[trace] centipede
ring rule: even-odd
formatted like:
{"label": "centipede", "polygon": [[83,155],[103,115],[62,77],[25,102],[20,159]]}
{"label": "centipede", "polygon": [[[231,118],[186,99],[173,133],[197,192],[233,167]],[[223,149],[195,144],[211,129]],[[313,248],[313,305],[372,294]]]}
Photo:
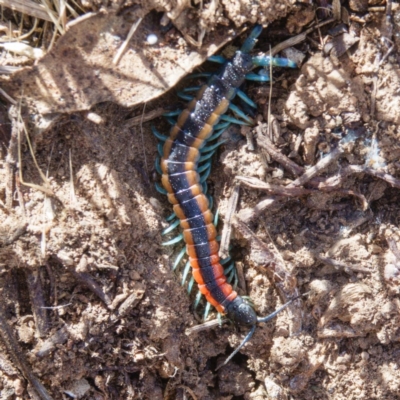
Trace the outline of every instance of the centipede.
{"label": "centipede", "polygon": [[[206,144],[220,135],[230,123],[253,126],[255,121],[231,102],[237,95],[252,107],[257,107],[240,88],[246,80],[266,82],[270,79],[268,68],[273,66],[297,68],[294,62],[284,58],[275,58],[265,54],[254,56],[250,55],[262,31],[262,26],[256,25],[241,47],[229,61],[220,56],[213,56],[211,60],[222,64],[220,72],[210,76],[208,82],[199,89],[194,97],[190,97],[186,108],[180,112],[167,137],[156,132],[156,136],[161,140],[159,171],[162,175],[161,182],[165,192],[182,229],[182,234],[194,280],[197,284],[200,292],[217,311],[238,325],[251,328],[242,343],[226,361],[227,363],[252,336],[258,323],[267,321],[291,303],[294,299],[288,302],[282,307],[266,317],[258,317],[250,301],[239,295],[227,280],[218,252],[217,232],[214,223],[209,201],[205,193],[204,180],[199,173],[210,167],[208,160],[210,151],[204,152]],[[235,118],[226,114],[228,110],[234,111]],[[252,71],[261,66],[257,74]],[[210,147],[215,151],[215,146]]]}

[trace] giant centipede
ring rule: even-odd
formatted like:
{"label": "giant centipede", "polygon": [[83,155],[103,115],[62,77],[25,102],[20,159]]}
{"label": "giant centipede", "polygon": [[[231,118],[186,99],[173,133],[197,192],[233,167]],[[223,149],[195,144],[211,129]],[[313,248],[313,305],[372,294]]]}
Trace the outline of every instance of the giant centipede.
{"label": "giant centipede", "polygon": [[175,213],[179,219],[194,278],[201,292],[209,303],[215,307],[217,311],[240,325],[252,327],[244,342],[235,352],[247,341],[254,331],[257,322],[264,321],[276,314],[263,318],[259,318],[251,305],[237,293],[227,281],[218,253],[219,247],[216,238],[217,234],[208,200],[203,190],[198,171],[200,151],[212,134],[215,126],[228,109],[233,99],[246,78],[253,80],[267,80],[261,74],[259,79],[251,71],[257,66],[267,66],[272,65],[295,67],[294,63],[286,59],[263,56],[252,57],[249,53],[253,48],[262,30],[262,26],[256,26],[239,50],[230,61],[226,61],[219,73],[211,76],[207,84],[203,86],[180,114],[163,146],[161,163],[162,183]]}

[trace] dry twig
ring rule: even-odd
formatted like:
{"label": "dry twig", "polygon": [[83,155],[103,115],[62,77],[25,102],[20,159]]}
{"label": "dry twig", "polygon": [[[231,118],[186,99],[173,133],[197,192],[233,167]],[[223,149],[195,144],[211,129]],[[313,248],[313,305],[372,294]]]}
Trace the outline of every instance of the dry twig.
{"label": "dry twig", "polygon": [[10,356],[15,366],[21,371],[23,375],[28,381],[40,399],[45,400],[52,400],[52,397],[48,393],[44,387],[39,381],[33,374],[30,369],[20,348],[16,340],[13,335],[10,327],[7,322],[3,308],[0,305],[0,336],[5,345]]}

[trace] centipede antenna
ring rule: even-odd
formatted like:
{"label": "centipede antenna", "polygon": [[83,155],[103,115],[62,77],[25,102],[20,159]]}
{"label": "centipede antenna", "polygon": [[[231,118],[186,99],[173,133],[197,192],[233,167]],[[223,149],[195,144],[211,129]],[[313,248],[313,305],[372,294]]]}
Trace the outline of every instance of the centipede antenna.
{"label": "centipede antenna", "polygon": [[225,365],[242,349],[246,343],[250,340],[254,333],[256,328],[256,325],[253,325],[250,330],[241,343],[231,354],[225,361],[225,362],[216,368],[216,371],[220,369],[221,367]]}
{"label": "centipede antenna", "polygon": [[258,323],[263,322],[267,322],[274,318],[274,317],[282,311],[296,300],[302,296],[298,296],[290,300],[282,306],[276,310],[272,313],[267,316],[263,317],[257,317],[257,321]]}
{"label": "centipede antenna", "polygon": [[[265,317],[257,317],[257,323],[263,322],[267,322],[275,317],[278,313],[282,311],[288,306],[296,300],[300,298],[309,294],[309,292],[308,292],[306,293],[305,293],[295,297],[286,303],[281,307],[274,312]],[[225,361],[224,363],[219,366],[216,370],[220,369],[220,368],[228,363],[243,347],[246,343],[250,340],[254,333],[257,325],[253,325],[251,329],[241,343]]]}

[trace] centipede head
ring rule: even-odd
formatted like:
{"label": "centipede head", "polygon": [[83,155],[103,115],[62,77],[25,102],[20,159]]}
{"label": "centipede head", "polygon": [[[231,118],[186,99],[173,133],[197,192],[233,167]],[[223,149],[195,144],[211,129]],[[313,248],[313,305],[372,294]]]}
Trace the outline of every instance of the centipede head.
{"label": "centipede head", "polygon": [[237,296],[227,307],[227,316],[237,324],[243,326],[255,326],[257,322],[257,316],[252,306],[248,303],[241,297]]}

